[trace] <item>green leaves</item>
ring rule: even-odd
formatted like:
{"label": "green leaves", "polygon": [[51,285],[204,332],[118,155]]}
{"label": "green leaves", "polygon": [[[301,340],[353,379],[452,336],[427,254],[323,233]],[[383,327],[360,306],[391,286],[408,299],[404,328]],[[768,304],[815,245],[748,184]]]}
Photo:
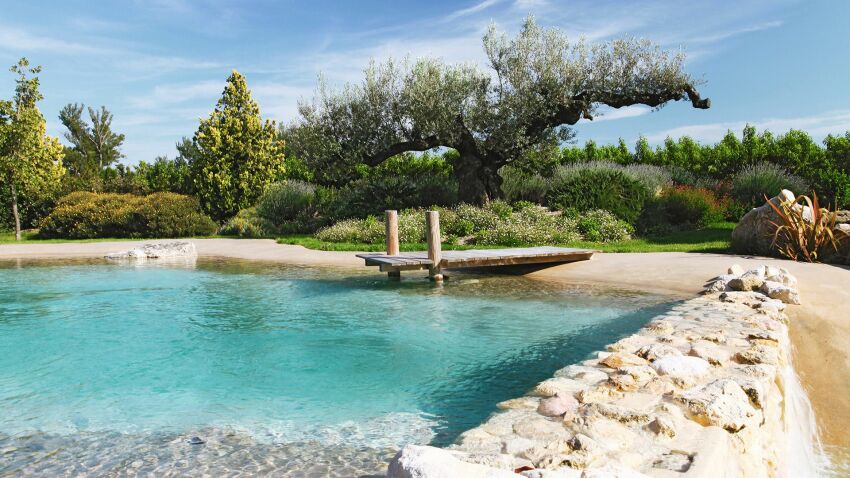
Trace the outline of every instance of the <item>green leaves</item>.
{"label": "green leaves", "polygon": [[284,173],[284,143],[279,139],[274,121],[262,121],[257,103],[253,100],[244,76],[234,70],[228,79],[222,95],[210,117],[201,121],[193,140],[196,150],[190,168],[194,188],[204,210],[216,220],[221,221],[233,216],[241,209],[251,206],[269,185]]}
{"label": "green leaves", "polygon": [[9,70],[18,75],[13,102],[4,101],[0,102],[0,187],[9,187],[11,204],[6,205],[12,209],[16,218],[16,233],[20,233],[20,222],[17,212],[18,195],[32,197],[56,185],[65,171],[62,165],[63,147],[56,138],[47,135],[45,120],[35,104],[43,98],[38,89],[39,85],[38,77],[33,76],[41,71],[41,67],[30,67],[27,59],[23,58]]}

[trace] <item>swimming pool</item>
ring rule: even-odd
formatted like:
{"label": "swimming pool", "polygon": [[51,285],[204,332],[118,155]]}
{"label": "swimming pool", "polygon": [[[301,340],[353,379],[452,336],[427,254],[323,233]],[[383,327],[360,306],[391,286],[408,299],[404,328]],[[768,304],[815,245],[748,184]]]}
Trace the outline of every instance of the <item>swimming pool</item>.
{"label": "swimming pool", "polygon": [[[200,261],[192,266],[83,263],[0,267],[0,441],[0,474],[120,473],[189,474],[277,473],[288,476],[359,476],[379,473],[397,448],[408,443],[449,444],[463,431],[483,421],[500,401],[520,395],[553,372],[634,331],[669,304],[670,297],[550,283],[520,277],[460,275],[438,287],[421,278],[390,281],[383,276],[347,274],[338,271],[253,264],[231,261]],[[195,435],[207,443],[194,446],[187,441]]]}

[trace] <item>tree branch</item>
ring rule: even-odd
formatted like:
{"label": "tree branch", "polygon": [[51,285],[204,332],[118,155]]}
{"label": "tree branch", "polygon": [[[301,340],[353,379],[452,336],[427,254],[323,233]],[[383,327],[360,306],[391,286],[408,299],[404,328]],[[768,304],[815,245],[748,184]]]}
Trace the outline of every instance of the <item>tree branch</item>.
{"label": "tree branch", "polygon": [[363,160],[368,166],[376,166],[393,156],[410,151],[426,151],[442,145],[442,143],[436,135],[394,143],[371,155],[364,155]]}

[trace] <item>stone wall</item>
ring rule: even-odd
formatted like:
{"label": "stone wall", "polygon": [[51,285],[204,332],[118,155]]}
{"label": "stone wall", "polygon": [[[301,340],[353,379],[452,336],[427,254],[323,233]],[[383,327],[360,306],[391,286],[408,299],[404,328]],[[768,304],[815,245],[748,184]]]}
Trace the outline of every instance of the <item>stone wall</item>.
{"label": "stone wall", "polygon": [[608,346],[590,360],[558,370],[554,377],[538,384],[529,395],[499,403],[499,411],[481,425],[462,434],[457,444],[447,449],[418,446],[404,447],[390,464],[387,476],[395,478],[477,477],[575,478],[612,477],[683,477],[688,478],[806,476],[814,473],[815,436],[791,437],[799,418],[790,398],[796,378],[790,366],[790,348],[785,311],[786,303],[800,303],[795,278],[783,269],[764,267],[747,272],[736,266],[709,283],[703,296],[680,303],[633,335]]}

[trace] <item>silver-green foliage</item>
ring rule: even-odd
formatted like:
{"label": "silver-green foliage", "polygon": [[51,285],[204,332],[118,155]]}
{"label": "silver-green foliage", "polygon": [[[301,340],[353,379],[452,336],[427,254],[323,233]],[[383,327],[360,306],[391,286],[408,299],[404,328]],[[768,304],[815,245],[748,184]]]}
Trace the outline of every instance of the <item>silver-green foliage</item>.
{"label": "silver-green foliage", "polygon": [[[505,203],[495,202],[483,207],[461,205],[454,209],[440,209],[442,238],[444,242],[455,242],[459,237],[476,244],[499,246],[525,246],[572,243],[583,239],[594,242],[607,242],[628,239],[632,231],[631,226],[605,211],[589,211],[581,216],[554,214],[543,208],[530,203],[521,203],[512,208]],[[383,222],[374,217],[363,219],[346,219],[316,232],[316,238],[326,242],[379,244],[385,241],[385,227]],[[399,213],[399,237],[401,243],[421,243],[425,241],[424,210],[407,210]]]}
{"label": "silver-green foliage", "polygon": [[372,63],[366,68],[363,82],[334,91],[321,81],[315,100],[300,105],[302,120],[286,133],[295,154],[311,162],[376,165],[404,151],[423,151],[442,146],[456,149],[460,153],[454,171],[459,183],[460,201],[480,203],[499,194],[498,169],[547,144],[553,144],[574,136],[569,126],[584,118],[592,119],[601,104],[617,108],[637,104],[658,107],[670,101],[689,99],[694,107],[705,108],[710,104],[695,91],[695,81],[683,71],[682,52],[667,52],[647,40],[621,39],[598,44],[570,40],[561,30],[541,28],[530,16],[519,34],[511,39],[491,26],[482,40],[491,71],[485,72],[469,64],[449,65],[432,58]]}
{"label": "silver-green foliage", "polygon": [[753,207],[764,204],[766,195],[769,198],[777,195],[784,189],[790,190],[797,195],[808,192],[808,185],[804,179],[790,173],[779,165],[768,162],[759,162],[745,168],[734,177],[732,184],[732,195],[736,200]]}

